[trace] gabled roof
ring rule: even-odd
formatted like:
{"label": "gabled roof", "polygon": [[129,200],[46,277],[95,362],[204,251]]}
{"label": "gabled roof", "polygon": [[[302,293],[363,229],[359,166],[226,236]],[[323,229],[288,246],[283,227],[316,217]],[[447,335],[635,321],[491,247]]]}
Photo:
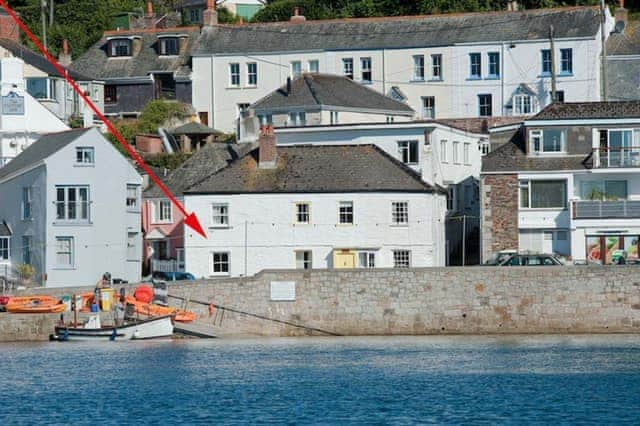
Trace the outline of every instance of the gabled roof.
{"label": "gabled roof", "polygon": [[[106,32],[103,37],[71,65],[74,70],[103,80],[129,78],[146,78],[153,72],[170,72],[175,73],[176,78],[188,78],[191,72],[190,59],[191,51],[199,34],[199,27],[178,27],[176,28],[168,28],[148,30],[114,31]],[[132,57],[109,58],[107,54],[108,38],[114,38],[121,37],[126,38],[136,36],[141,37],[142,45],[140,52]],[[189,37],[187,48],[179,56],[161,56],[157,52],[158,35],[185,34]]]}
{"label": "gabled roof", "polygon": [[194,122],[189,122],[172,130],[171,133],[175,135],[189,135],[198,134],[205,135],[222,134],[222,132],[212,128],[200,123]]}
{"label": "gabled roof", "polygon": [[11,229],[9,227],[6,221],[2,220],[1,222],[0,220],[0,237],[8,237],[12,235]]}
{"label": "gabled roof", "polygon": [[277,110],[290,110],[291,108],[338,107],[371,111],[391,112],[406,115],[413,115],[413,110],[408,105],[393,99],[348,78],[343,76],[313,73],[314,74],[303,74],[291,81],[291,90],[287,91],[287,85],[283,86],[251,105],[256,111]]}
{"label": "gabled roof", "polygon": [[19,155],[5,166],[0,168],[0,179],[36,164],[50,156],[74,141],[85,133],[92,130],[94,128],[84,128],[82,129],[76,129],[55,133],[46,134],[29,146]]}
{"label": "gabled roof", "polygon": [[183,191],[186,195],[191,194],[276,193],[333,193],[356,192],[427,192],[442,191],[441,187],[434,187],[424,182],[418,174],[374,145],[334,145],[330,146],[308,145],[299,146],[277,146],[277,165],[273,169],[258,168],[259,147],[222,170]]}
{"label": "gabled roof", "polygon": [[[232,161],[241,157],[255,147],[251,144],[237,144],[213,143],[204,146],[165,178],[162,178],[163,183],[173,194],[178,196],[182,195],[185,189],[201,181],[221,169],[225,167]],[[153,198],[164,197],[164,195],[157,186],[152,185],[143,194],[144,198]]]}
{"label": "gabled roof", "polygon": [[[0,46],[10,51],[13,56],[21,59],[26,63],[40,70],[50,76],[62,77],[56,68],[43,56],[9,39],[0,38]],[[65,67],[69,71],[69,76],[76,81],[91,81],[91,78],[73,70]]]}
{"label": "gabled roof", "polygon": [[556,39],[575,37],[594,37],[600,28],[598,7],[570,7],[566,8],[529,10],[397,17],[307,21],[300,23],[282,22],[204,27],[194,55],[233,53],[257,53],[291,51],[311,51],[427,47],[446,46],[458,43],[470,43],[548,39],[549,27],[554,25]]}
{"label": "gabled roof", "polygon": [[554,103],[549,105],[532,118],[527,119],[527,121],[546,120],[561,120],[584,119],[613,119],[636,118],[640,119],[640,101],[611,101],[607,102],[576,102]]}

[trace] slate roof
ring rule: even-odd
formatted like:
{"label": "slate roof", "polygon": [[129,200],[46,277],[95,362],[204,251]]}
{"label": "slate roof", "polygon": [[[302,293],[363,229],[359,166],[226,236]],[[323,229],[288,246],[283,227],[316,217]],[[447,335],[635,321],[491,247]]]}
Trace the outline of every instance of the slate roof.
{"label": "slate roof", "polygon": [[193,55],[232,53],[262,53],[266,52],[323,50],[343,50],[445,46],[457,43],[530,40],[548,39],[549,27],[553,24],[557,39],[573,37],[595,37],[599,27],[599,11],[597,7],[570,7],[565,8],[475,13],[431,15],[420,16],[306,21],[301,23],[282,22],[204,27]]}
{"label": "slate roof", "polygon": [[640,101],[613,101],[608,102],[577,102],[555,103],[549,105],[532,118],[527,119],[527,121],[546,120],[594,119],[611,119],[640,118]]}
{"label": "slate roof", "polygon": [[332,193],[355,192],[423,192],[444,191],[439,187],[434,187],[422,181],[418,174],[374,145],[338,145],[330,146],[304,145],[302,146],[277,146],[277,166],[272,169],[262,169],[258,167],[258,148],[216,173],[187,189],[184,194],[203,194],[210,193],[221,194],[244,193]]}
{"label": "slate roof", "polygon": [[10,236],[12,235],[11,231],[6,222],[7,221],[0,221],[0,237],[5,237]]}
{"label": "slate roof", "polygon": [[[34,67],[51,76],[62,77],[56,68],[43,56],[9,39],[0,38],[0,46],[8,50],[14,57],[22,59],[25,63]],[[91,81],[91,78],[71,69],[65,68],[67,69],[71,78],[77,81]]]}
{"label": "slate roof", "polygon": [[172,130],[171,133],[175,135],[179,135],[200,134],[205,135],[218,134],[222,134],[222,132],[197,122],[189,122]]}
{"label": "slate roof", "polygon": [[2,168],[0,168],[0,179],[37,163],[53,154],[72,142],[85,133],[93,129],[91,128],[84,128],[82,129],[76,129],[43,135],[40,139],[30,145],[19,155]]}
{"label": "slate roof", "polygon": [[640,53],[640,22],[636,21],[629,21],[626,26],[623,32],[619,33],[615,32],[610,34],[606,43],[607,53],[607,57],[612,56],[639,55]]}
{"label": "slate roof", "polygon": [[[182,195],[186,188],[199,182],[223,168],[227,166],[230,162],[243,156],[252,149],[256,147],[251,144],[239,144],[213,143],[204,146],[165,178],[161,175],[157,175],[174,195]],[[156,198],[165,196],[157,186],[152,184],[143,194],[144,198]]]}
{"label": "slate roof", "polygon": [[[190,55],[199,33],[199,28],[193,27],[178,27],[149,30],[107,31],[102,38],[72,64],[71,68],[77,71],[103,80],[127,78],[147,78],[151,72],[174,72],[176,77],[189,78],[191,71]],[[107,38],[116,36],[140,36],[142,40],[142,48],[137,55],[129,57],[108,58],[107,53]],[[183,53],[177,56],[164,56],[158,55],[157,50],[158,35],[167,35],[170,34],[187,34],[189,38],[187,47]]]}
{"label": "slate roof", "polygon": [[502,117],[487,117],[465,118],[461,118],[449,119],[445,118],[433,120],[431,121],[464,131],[479,134],[487,133],[491,128],[504,126],[521,123],[524,119],[523,117],[515,116],[504,116]]}
{"label": "slate roof", "polygon": [[283,86],[251,105],[256,111],[275,110],[289,110],[293,108],[303,108],[330,106],[367,110],[376,110],[392,112],[408,115],[412,115],[414,111],[406,104],[393,99],[348,78],[343,76],[316,73],[312,74],[303,74],[291,81],[291,90],[287,93],[287,85]]}

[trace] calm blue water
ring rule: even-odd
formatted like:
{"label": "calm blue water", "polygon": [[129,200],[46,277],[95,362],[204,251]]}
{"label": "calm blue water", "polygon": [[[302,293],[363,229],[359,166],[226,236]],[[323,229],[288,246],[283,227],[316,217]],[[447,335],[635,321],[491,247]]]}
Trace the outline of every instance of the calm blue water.
{"label": "calm blue water", "polygon": [[417,337],[232,340],[22,344],[0,345],[0,424],[198,424],[261,423],[332,424],[341,423],[382,424],[445,423],[451,424],[544,423],[640,424],[640,336],[553,336],[549,337]]}

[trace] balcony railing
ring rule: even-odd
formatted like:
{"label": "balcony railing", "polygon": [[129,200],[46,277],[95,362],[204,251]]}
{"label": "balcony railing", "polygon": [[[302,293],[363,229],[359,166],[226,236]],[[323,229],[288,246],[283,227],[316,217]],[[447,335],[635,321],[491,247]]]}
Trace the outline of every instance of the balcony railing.
{"label": "balcony railing", "polygon": [[155,259],[151,259],[151,272],[184,272],[184,263],[174,259],[165,260]]}
{"label": "balcony railing", "polygon": [[640,167],[640,147],[628,147],[626,148],[600,148],[594,150],[594,167],[599,168],[612,168],[635,167]]}
{"label": "balcony railing", "polygon": [[573,219],[588,219],[611,218],[640,218],[640,201],[622,200],[618,201],[573,201]]}

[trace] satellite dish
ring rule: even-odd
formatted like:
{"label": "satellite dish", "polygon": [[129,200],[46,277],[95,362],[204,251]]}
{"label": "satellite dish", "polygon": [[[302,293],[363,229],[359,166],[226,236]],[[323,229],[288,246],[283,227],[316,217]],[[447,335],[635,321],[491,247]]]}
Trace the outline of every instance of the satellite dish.
{"label": "satellite dish", "polygon": [[625,27],[625,22],[623,21],[617,21],[615,25],[615,32],[618,33],[622,33]]}

